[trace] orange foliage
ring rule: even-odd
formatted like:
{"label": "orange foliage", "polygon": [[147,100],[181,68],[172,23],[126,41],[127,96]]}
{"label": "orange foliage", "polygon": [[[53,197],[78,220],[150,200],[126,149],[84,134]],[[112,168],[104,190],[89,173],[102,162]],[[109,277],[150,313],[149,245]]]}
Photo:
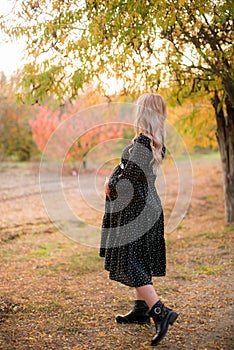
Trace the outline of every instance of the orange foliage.
{"label": "orange foliage", "polygon": [[[81,162],[89,151],[94,147],[103,142],[103,149],[108,151],[108,147],[104,142],[112,139],[121,138],[124,130],[124,124],[120,122],[118,123],[107,123],[90,128],[84,117],[80,119],[84,131],[80,137],[76,136],[77,129],[74,127],[72,118],[69,118],[73,115],[73,111],[77,109],[77,105],[67,113],[62,114],[58,111],[54,111],[46,107],[41,107],[38,112],[35,119],[29,121],[31,128],[32,128],[33,138],[39,150],[42,152],[46,150],[53,158],[64,156],[66,162],[71,162],[76,161]],[[46,149],[49,140],[52,135],[55,137],[55,142],[56,146],[52,148]],[[60,127],[66,119],[66,128],[60,128]],[[68,150],[65,156],[64,155],[67,148]],[[74,140],[73,144],[68,144]],[[78,107],[82,106],[78,103]],[[56,131],[56,134],[52,134]]]}

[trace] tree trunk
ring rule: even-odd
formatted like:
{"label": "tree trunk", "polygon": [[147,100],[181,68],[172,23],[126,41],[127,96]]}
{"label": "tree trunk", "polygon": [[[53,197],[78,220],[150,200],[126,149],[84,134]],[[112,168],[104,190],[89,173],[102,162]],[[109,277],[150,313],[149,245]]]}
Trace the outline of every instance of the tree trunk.
{"label": "tree trunk", "polygon": [[216,120],[217,124],[217,128],[216,135],[219,147],[220,152],[223,171],[224,200],[225,206],[225,224],[234,223],[234,109],[228,97],[227,97],[225,101],[226,105],[226,117],[224,114],[224,110],[218,95],[217,91],[216,91],[212,100],[212,104],[215,110]]}
{"label": "tree trunk", "polygon": [[87,165],[86,160],[82,160],[82,164],[84,169],[88,168],[87,167]]}

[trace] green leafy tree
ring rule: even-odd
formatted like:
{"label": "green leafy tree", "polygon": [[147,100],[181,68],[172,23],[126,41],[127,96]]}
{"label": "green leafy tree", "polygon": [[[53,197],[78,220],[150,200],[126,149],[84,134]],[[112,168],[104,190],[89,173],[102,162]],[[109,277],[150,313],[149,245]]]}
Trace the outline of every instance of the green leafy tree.
{"label": "green leafy tree", "polygon": [[55,95],[60,99],[73,98],[91,81],[97,81],[99,89],[103,89],[103,76],[113,76],[123,82],[123,92],[137,95],[143,91],[156,91],[160,88],[169,88],[171,99],[180,103],[184,98],[196,94],[200,96],[208,94],[211,98],[217,125],[217,138],[223,164],[226,222],[234,222],[234,98],[233,41],[233,2],[229,0],[163,0],[119,0],[88,0],[84,1],[68,0],[36,0],[18,0],[13,10],[13,16],[1,20],[2,28],[11,36],[25,36],[27,41],[26,50],[29,56],[29,63],[25,66],[21,89],[22,95],[29,103],[42,102],[50,95]]}
{"label": "green leafy tree", "polygon": [[8,81],[4,74],[0,73],[0,146],[0,156],[1,160],[8,159],[23,161],[29,160],[31,156],[37,154],[36,146],[33,141],[31,129],[28,123],[28,119],[32,116],[33,108],[26,105],[18,105],[16,102],[14,92],[18,79],[18,77],[13,77]]}

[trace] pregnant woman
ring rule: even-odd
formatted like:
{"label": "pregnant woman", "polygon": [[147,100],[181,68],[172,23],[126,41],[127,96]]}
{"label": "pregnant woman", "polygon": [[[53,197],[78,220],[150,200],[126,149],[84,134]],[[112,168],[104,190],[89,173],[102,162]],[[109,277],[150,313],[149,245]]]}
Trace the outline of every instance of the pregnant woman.
{"label": "pregnant woman", "polygon": [[153,286],[152,276],[165,276],[166,270],[166,252],[164,234],[164,216],[161,202],[154,184],[156,179],[158,169],[164,157],[166,149],[164,145],[166,110],[165,100],[158,94],[143,94],[137,101],[137,109],[135,121],[136,134],[130,144],[125,147],[122,153],[121,162],[113,171],[110,178],[106,180],[104,187],[106,195],[105,208],[102,225],[101,236],[100,256],[105,258],[105,268],[109,273],[109,278],[136,289],[136,298],[132,310],[125,315],[117,315],[115,320],[119,323],[150,323],[150,316],[155,323],[156,333],[151,344],[153,346],[157,345],[165,335],[169,326],[173,324],[179,314],[164,305],[159,298]]}

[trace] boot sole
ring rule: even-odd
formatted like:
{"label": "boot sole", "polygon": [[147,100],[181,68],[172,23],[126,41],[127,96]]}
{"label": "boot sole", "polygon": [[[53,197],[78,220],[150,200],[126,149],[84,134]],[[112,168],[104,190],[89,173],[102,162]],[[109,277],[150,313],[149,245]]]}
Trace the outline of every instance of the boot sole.
{"label": "boot sole", "polygon": [[129,321],[125,319],[116,318],[116,322],[120,324],[150,324],[150,319],[145,321]]}

